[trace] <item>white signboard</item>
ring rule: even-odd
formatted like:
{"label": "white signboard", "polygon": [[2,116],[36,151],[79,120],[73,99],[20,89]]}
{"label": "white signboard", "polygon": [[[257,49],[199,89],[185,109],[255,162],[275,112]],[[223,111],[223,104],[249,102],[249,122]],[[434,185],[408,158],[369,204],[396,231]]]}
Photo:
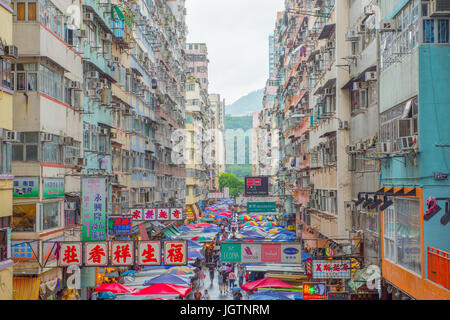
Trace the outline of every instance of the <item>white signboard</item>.
{"label": "white signboard", "polygon": [[160,265],[161,263],[161,243],[158,241],[141,241],[139,242],[138,251],[138,265],[145,265],[149,266],[156,265]]}
{"label": "white signboard", "polygon": [[60,243],[59,266],[65,267],[72,266],[81,266],[82,264],[82,243],[80,242],[62,242]]}
{"label": "white signboard", "polygon": [[134,264],[134,245],[133,241],[125,241],[121,242],[111,242],[111,265],[116,266],[130,266]]}
{"label": "white signboard", "polygon": [[351,260],[312,260],[312,269],[314,279],[351,279]]}
{"label": "white signboard", "polygon": [[158,208],[157,211],[157,220],[162,221],[170,220],[169,219],[169,209],[165,208]]}
{"label": "white signboard", "polygon": [[170,210],[170,219],[173,220],[183,220],[182,208],[173,208],[171,209]]}
{"label": "white signboard", "polygon": [[281,262],[284,263],[297,264],[301,264],[302,262],[302,249],[300,244],[282,244],[281,247]]}
{"label": "white signboard", "polygon": [[157,216],[156,209],[144,209],[143,216],[144,220],[149,221],[156,220],[156,214]]}
{"label": "white signboard", "polygon": [[241,246],[241,257],[242,263],[257,263],[261,262],[261,245],[259,244],[249,244],[243,243]]}
{"label": "white signboard", "polygon": [[187,245],[186,241],[165,241],[164,244],[164,264],[167,265],[186,265],[187,257]]}
{"label": "white signboard", "polygon": [[108,266],[108,242],[87,242],[83,245],[85,245],[85,249],[84,262],[85,266],[89,267],[93,267]]}

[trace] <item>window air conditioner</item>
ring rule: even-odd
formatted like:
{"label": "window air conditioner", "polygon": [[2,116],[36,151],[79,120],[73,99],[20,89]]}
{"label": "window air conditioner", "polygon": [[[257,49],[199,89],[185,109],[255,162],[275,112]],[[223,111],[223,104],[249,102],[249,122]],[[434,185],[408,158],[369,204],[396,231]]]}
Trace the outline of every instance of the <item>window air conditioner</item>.
{"label": "window air conditioner", "polygon": [[432,17],[449,17],[450,15],[450,1],[448,0],[432,0],[430,1],[429,12],[429,16]]}
{"label": "window air conditioner", "polygon": [[77,166],[85,166],[87,165],[87,161],[86,158],[78,157],[80,158],[76,158],[77,160],[76,162]]}
{"label": "window air conditioner", "polygon": [[365,81],[376,81],[377,79],[377,73],[373,71],[374,72],[366,72],[365,75]]}
{"label": "window air conditioner", "polygon": [[391,143],[389,142],[382,142],[379,144],[380,148],[380,153],[383,154],[388,154],[392,152],[391,149]]}
{"label": "window air conditioner", "polygon": [[95,78],[95,79],[99,78],[99,72],[97,71],[90,71],[87,73],[87,77],[88,79],[91,78]]}
{"label": "window air conditioner", "polygon": [[16,131],[6,131],[5,138],[4,140],[7,142],[20,142],[19,133]]}
{"label": "window air conditioner", "polygon": [[43,142],[49,142],[53,141],[53,135],[51,133],[47,133],[41,132],[40,135],[40,141]]}
{"label": "window air conditioner", "polygon": [[380,32],[393,32],[397,31],[396,23],[395,20],[382,20],[380,24]]}
{"label": "window air conditioner", "polygon": [[85,22],[93,22],[94,20],[94,16],[92,12],[85,12],[83,16],[84,23]]}
{"label": "window air conditioner", "polygon": [[4,46],[4,56],[9,57],[13,57],[11,58],[17,59],[18,57],[18,47],[14,45],[7,45],[9,46]]}

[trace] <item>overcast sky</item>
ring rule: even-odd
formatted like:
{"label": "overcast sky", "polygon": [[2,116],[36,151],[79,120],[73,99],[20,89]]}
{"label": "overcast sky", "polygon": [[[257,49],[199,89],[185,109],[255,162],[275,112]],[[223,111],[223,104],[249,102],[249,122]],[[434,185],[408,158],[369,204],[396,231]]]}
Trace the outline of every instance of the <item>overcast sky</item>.
{"label": "overcast sky", "polygon": [[232,103],[241,97],[255,90],[263,88],[268,77],[268,36],[273,33],[277,12],[284,9],[284,0],[186,0],[188,33],[187,42],[206,43],[208,48],[209,68],[209,93],[218,93],[225,99],[227,105]]}

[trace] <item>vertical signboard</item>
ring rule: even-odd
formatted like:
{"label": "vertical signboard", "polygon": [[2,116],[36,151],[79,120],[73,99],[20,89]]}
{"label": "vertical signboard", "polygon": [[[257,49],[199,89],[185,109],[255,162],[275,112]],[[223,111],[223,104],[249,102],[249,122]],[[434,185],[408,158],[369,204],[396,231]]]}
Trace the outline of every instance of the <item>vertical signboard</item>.
{"label": "vertical signboard", "polygon": [[53,198],[64,197],[65,188],[64,182],[64,178],[46,178],[44,179],[43,180],[43,197],[44,199]]}
{"label": "vertical signboard", "polygon": [[82,178],[82,241],[91,241],[106,240],[106,178]]}

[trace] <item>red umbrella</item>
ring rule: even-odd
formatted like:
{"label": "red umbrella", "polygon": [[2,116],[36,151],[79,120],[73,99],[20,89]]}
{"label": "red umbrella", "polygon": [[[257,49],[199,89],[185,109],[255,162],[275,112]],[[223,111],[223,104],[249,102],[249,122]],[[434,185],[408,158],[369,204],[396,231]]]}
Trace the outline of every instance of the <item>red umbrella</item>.
{"label": "red umbrella", "polygon": [[98,292],[104,292],[123,293],[129,293],[135,291],[136,289],[127,286],[119,283],[105,283],[103,284],[102,284],[95,289]]}
{"label": "red umbrella", "polygon": [[156,295],[173,294],[177,294],[183,296],[181,297],[186,297],[189,292],[192,291],[190,287],[181,286],[172,284],[162,283],[158,283],[145,288],[139,290],[131,294],[134,295]]}
{"label": "red umbrella", "polygon": [[272,278],[266,278],[247,283],[241,286],[242,289],[246,291],[254,290],[260,288],[285,288],[289,287],[291,288],[295,286],[293,286],[280,280]]}
{"label": "red umbrella", "polygon": [[191,228],[201,228],[215,226],[217,225],[206,223],[200,223],[198,224],[194,224],[186,225],[186,227]]}

